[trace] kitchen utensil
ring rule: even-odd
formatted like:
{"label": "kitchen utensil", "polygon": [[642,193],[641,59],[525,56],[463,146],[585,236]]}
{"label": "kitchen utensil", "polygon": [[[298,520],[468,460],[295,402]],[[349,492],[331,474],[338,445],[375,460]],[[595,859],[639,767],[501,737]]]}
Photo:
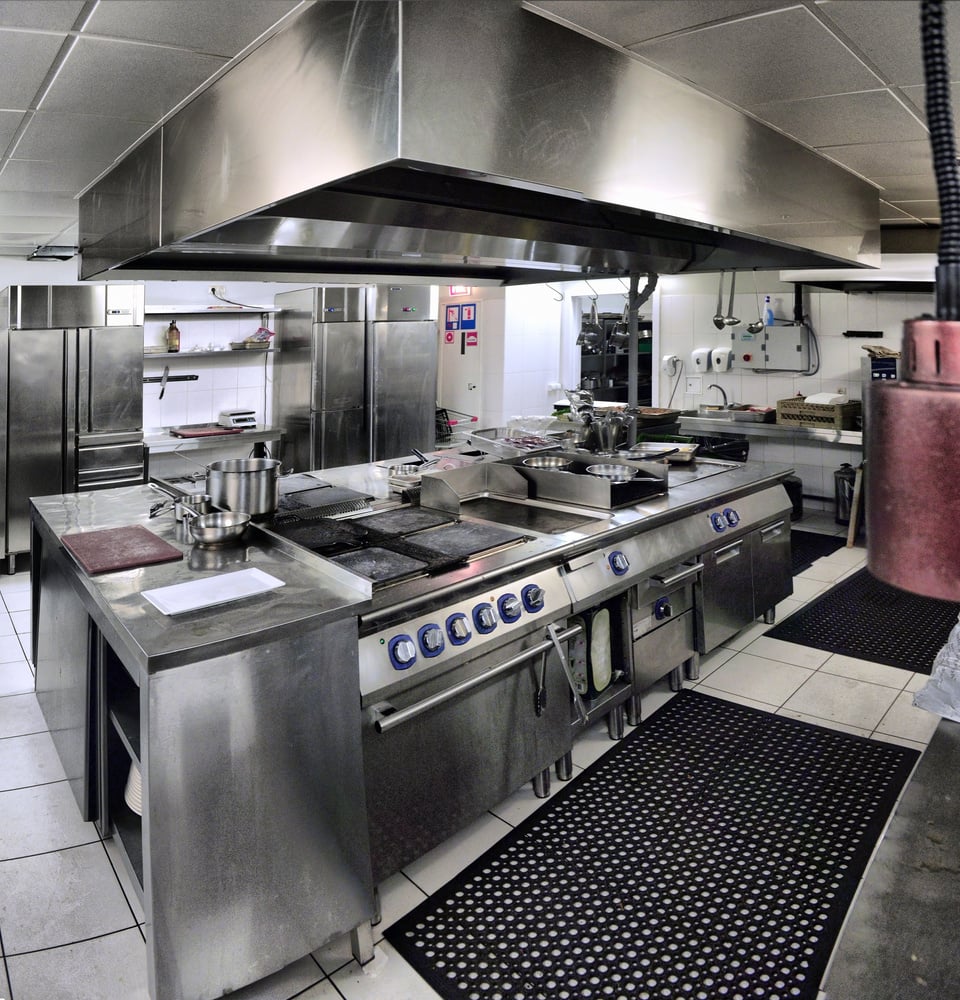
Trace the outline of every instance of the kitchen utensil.
{"label": "kitchen utensil", "polygon": [[636,474],[635,470],[631,467],[626,465],[612,464],[599,464],[588,466],[586,470],[588,474],[601,478],[616,482],[621,482],[633,479]]}
{"label": "kitchen utensil", "polygon": [[759,293],[757,285],[756,272],[754,269],[753,274],[753,279],[755,290],[755,295],[758,312],[758,319],[748,324],[746,328],[749,333],[754,334],[758,334],[762,332],[765,326],[762,309],[759,297]]}
{"label": "kitchen utensil", "polygon": [[206,475],[206,492],[211,496],[213,505],[235,512],[244,512],[253,516],[271,514],[276,511],[279,500],[279,487],[280,461],[275,459],[253,458],[223,460],[211,463]]}
{"label": "kitchen utensil", "polygon": [[735,280],[736,272],[734,268],[731,273],[731,281],[729,303],[727,315],[724,319],[724,324],[728,326],[733,326],[741,324],[741,320],[733,315],[733,310],[735,291]]}
{"label": "kitchen utensil", "polygon": [[239,539],[246,529],[251,520],[250,514],[244,512],[223,511],[193,516],[189,517],[189,530],[196,543],[202,545],[216,545]]}
{"label": "kitchen utensil", "polygon": [[648,443],[641,443],[635,445],[627,451],[629,456],[636,460],[642,460],[658,461],[679,453],[680,447],[673,447],[665,449],[653,447]]}
{"label": "kitchen utensil", "polygon": [[522,464],[529,467],[538,469],[559,470],[563,470],[570,467],[571,461],[560,456],[550,455],[545,455],[541,456],[533,456],[523,460]]}
{"label": "kitchen utensil", "polygon": [[714,324],[717,329],[723,329],[725,325],[725,319],[722,308],[723,284],[723,279],[724,271],[721,270],[719,278],[718,296],[717,301],[716,313],[713,319]]}

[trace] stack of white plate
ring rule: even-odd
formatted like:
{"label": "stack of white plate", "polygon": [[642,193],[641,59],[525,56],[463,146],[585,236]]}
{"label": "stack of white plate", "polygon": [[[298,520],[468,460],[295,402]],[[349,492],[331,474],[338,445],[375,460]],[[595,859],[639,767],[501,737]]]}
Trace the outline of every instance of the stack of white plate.
{"label": "stack of white plate", "polygon": [[138,815],[142,815],[142,793],[141,772],[136,762],[132,762],[129,771],[124,793],[124,799],[129,808]]}

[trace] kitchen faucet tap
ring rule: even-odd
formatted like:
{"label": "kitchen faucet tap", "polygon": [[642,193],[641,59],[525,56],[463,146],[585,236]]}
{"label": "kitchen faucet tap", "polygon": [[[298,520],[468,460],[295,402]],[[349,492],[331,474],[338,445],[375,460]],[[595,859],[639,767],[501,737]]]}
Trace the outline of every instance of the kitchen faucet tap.
{"label": "kitchen faucet tap", "polygon": [[728,401],[726,393],[724,389],[719,385],[715,384],[711,384],[706,387],[709,389],[713,388],[717,389],[721,396],[723,401],[724,408],[728,408]]}

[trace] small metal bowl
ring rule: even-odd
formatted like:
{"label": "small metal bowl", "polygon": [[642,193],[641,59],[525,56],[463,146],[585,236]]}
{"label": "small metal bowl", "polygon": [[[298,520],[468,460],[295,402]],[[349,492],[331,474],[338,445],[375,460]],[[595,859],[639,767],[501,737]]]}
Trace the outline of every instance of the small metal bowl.
{"label": "small metal bowl", "polygon": [[570,467],[571,461],[560,456],[554,455],[544,455],[540,456],[534,456],[524,459],[522,463],[525,466],[536,469],[547,470],[562,470]]}
{"label": "small metal bowl", "polygon": [[636,474],[636,470],[629,466],[616,464],[600,464],[588,466],[586,470],[591,475],[617,482],[627,481],[633,479]]}
{"label": "small metal bowl", "polygon": [[189,531],[198,545],[216,545],[235,540],[242,536],[251,520],[251,515],[244,512],[236,512],[227,511],[204,514],[189,519]]}

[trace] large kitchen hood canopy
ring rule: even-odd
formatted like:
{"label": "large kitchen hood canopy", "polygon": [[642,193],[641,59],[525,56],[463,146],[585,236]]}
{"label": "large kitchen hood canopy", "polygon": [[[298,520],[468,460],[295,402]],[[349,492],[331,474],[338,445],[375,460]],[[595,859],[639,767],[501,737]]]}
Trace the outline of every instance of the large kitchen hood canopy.
{"label": "large kitchen hood canopy", "polygon": [[854,266],[873,263],[879,251],[879,201],[875,188],[772,130],[621,53],[512,3],[445,0],[386,2],[318,2],[240,62],[150,136],[80,199],[81,278],[92,278],[114,269],[150,273],[169,271],[227,272],[276,277],[305,273],[466,277],[504,281],[548,281],[591,276],[757,268]]}

